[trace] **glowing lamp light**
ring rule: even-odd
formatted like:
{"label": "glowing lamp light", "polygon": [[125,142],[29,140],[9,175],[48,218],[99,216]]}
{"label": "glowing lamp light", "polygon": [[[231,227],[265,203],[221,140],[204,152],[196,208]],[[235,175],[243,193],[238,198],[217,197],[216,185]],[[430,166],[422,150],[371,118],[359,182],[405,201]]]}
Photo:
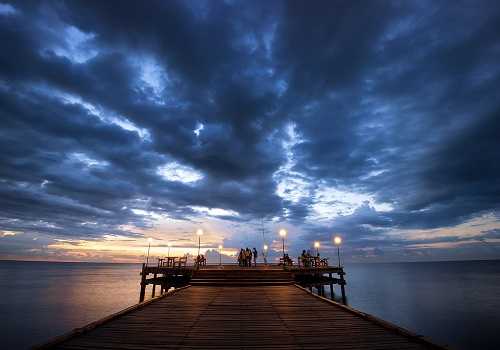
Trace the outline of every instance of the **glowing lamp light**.
{"label": "glowing lamp light", "polygon": [[268,250],[268,245],[264,244],[263,248],[265,252],[266,251]]}
{"label": "glowing lamp light", "polygon": [[149,243],[150,243],[154,240],[150,237],[147,239]]}
{"label": "glowing lamp light", "polygon": [[172,247],[172,243],[170,242],[168,242],[167,245],[168,247]]}
{"label": "glowing lamp light", "polygon": [[203,235],[203,230],[202,229],[198,229],[196,232],[197,235],[199,236]]}
{"label": "glowing lamp light", "polygon": [[219,245],[218,248],[220,250],[224,247],[221,245]]}

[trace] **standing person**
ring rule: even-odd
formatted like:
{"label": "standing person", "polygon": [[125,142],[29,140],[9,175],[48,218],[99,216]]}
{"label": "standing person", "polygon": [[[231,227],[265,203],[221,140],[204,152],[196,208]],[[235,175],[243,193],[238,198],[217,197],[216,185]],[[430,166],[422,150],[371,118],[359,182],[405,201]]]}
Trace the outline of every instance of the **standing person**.
{"label": "standing person", "polygon": [[246,251],[246,261],[247,267],[251,267],[252,253],[251,251],[247,246]]}
{"label": "standing person", "polygon": [[253,251],[254,265],[256,268],[258,253],[255,247],[254,246]]}
{"label": "standing person", "polygon": [[304,249],[301,255],[301,260],[304,267],[308,267],[308,263],[307,259],[306,252]]}
{"label": "standing person", "polygon": [[241,266],[244,267],[246,266],[246,251],[243,247],[241,250]]}
{"label": "standing person", "polygon": [[243,248],[241,248],[238,256],[238,262],[240,267],[244,266],[243,265],[244,259],[244,252]]}

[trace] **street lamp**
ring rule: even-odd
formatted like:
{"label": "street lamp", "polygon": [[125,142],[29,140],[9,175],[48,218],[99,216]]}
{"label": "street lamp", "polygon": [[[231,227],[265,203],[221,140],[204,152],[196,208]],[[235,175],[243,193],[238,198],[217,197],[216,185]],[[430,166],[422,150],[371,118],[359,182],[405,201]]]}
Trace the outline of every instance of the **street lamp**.
{"label": "street lamp", "polygon": [[334,238],[334,242],[338,249],[338,265],[339,269],[341,265],[340,258],[340,246],[342,242],[342,240],[340,236],[335,236]]}
{"label": "street lamp", "polygon": [[198,257],[200,256],[201,240],[201,236],[203,235],[203,231],[202,229],[198,229],[196,233],[198,237]]}
{"label": "street lamp", "polygon": [[149,258],[150,248],[152,240],[152,239],[150,236],[148,239],[148,247],[147,256],[146,267],[148,264]]}
{"label": "street lamp", "polygon": [[218,246],[219,252],[219,265],[221,265],[221,251],[223,247],[224,246],[220,245]]}
{"label": "street lamp", "polygon": [[314,244],[314,248],[315,248],[317,252],[317,256],[319,256],[320,241],[319,243],[319,241],[315,241]]}
{"label": "street lamp", "polygon": [[285,238],[287,234],[287,231],[284,229],[280,229],[279,234],[282,238],[282,246],[283,258],[285,255]]}
{"label": "street lamp", "polygon": [[263,255],[265,265],[267,265],[267,257],[268,245],[266,244],[264,244],[263,247],[264,252]]}
{"label": "street lamp", "polygon": [[172,245],[172,243],[170,242],[167,243],[168,249],[168,258],[170,258],[170,249]]}

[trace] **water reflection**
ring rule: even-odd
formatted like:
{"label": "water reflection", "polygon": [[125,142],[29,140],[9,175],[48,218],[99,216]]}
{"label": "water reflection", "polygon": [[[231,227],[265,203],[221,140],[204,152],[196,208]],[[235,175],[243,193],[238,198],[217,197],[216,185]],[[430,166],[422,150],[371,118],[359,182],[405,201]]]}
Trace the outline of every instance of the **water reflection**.
{"label": "water reflection", "polygon": [[[500,292],[500,261],[479,261],[473,262],[411,263],[393,264],[354,264],[346,266],[348,304],[357,309],[372,314],[430,338],[441,344],[446,344],[455,349],[500,349],[500,338],[496,337],[500,321]],[[138,302],[141,265],[57,263],[0,262],[0,328],[0,343],[2,349],[18,349],[27,347],[123,309]],[[340,297],[340,289],[336,285],[335,292],[338,302]],[[146,297],[150,297],[152,288],[147,288]],[[325,291],[329,297],[329,286]]]}
{"label": "water reflection", "polygon": [[471,262],[440,262],[385,264],[353,264],[347,266],[347,292],[350,306],[390,321],[415,332],[427,336],[441,344],[446,344],[455,349],[500,349],[500,341],[497,337],[500,314],[495,310],[500,310],[500,261],[475,261]]}
{"label": "water reflection", "polygon": [[[0,262],[0,308],[2,315],[1,324],[2,330],[1,343],[3,349],[14,349],[25,348],[36,343],[42,342],[53,336],[59,335],[134,304],[138,302],[138,292],[140,265],[63,263]],[[23,278],[12,278],[19,275]]]}

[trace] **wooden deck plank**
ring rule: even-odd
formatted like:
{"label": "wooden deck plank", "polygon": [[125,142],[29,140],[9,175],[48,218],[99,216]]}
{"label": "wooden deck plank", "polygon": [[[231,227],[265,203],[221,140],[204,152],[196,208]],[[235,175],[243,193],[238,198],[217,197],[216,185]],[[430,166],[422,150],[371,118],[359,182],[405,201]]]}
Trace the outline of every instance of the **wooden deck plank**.
{"label": "wooden deck plank", "polygon": [[65,341],[53,347],[55,349],[111,349],[116,348],[132,350],[153,349],[248,349],[264,348],[283,349],[431,349],[432,345],[398,332],[336,305],[313,296],[298,287],[292,286],[265,286],[240,288],[217,286],[193,286],[114,319],[88,332]]}

